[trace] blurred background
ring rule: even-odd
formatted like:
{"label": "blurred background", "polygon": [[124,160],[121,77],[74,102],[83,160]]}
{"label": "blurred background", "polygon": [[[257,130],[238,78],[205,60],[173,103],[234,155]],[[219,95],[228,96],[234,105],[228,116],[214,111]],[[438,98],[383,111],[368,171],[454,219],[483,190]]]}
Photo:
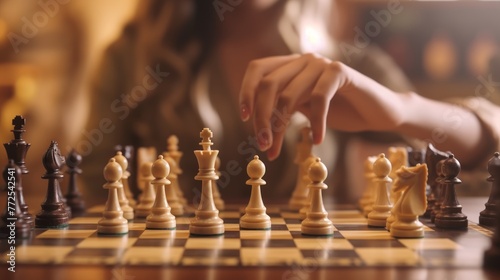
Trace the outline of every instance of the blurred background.
{"label": "blurred background", "polygon": [[[30,172],[25,180],[25,196],[32,209],[38,209],[41,202],[34,194],[46,192],[46,183],[39,177],[44,173],[41,158],[52,139],[58,141],[63,154],[67,154],[80,137],[91,111],[88,98],[89,85],[101,57],[107,45],[119,36],[125,23],[135,14],[138,0],[62,0],[32,1],[0,0],[0,142],[5,143],[12,139],[11,120],[15,115],[22,114],[27,120],[25,139],[32,144],[27,156],[27,166]],[[391,56],[408,77],[419,94],[440,100],[451,96],[467,96],[480,95],[500,105],[500,77],[493,56],[500,48],[500,3],[495,1],[401,1],[403,9],[398,15],[394,15],[386,25],[374,16],[373,11],[385,10],[392,1],[369,1],[348,0],[339,2],[344,25],[336,28],[345,49],[356,47],[356,40],[369,38],[367,43],[377,45]],[[4,166],[7,161],[5,152],[0,152],[0,166]],[[379,28],[373,23],[378,21]]]}

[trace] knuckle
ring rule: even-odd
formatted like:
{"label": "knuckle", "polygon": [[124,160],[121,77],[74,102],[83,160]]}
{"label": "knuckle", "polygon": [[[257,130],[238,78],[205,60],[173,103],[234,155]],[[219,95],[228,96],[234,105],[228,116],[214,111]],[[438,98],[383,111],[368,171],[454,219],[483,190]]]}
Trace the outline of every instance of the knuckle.
{"label": "knuckle", "polygon": [[267,77],[266,77],[262,79],[259,85],[259,90],[264,91],[272,91],[276,89],[277,85],[276,81],[274,79]]}
{"label": "knuckle", "polygon": [[334,73],[340,73],[345,71],[345,69],[347,66],[341,62],[337,61],[334,61],[330,63],[329,66],[330,71],[332,71]]}

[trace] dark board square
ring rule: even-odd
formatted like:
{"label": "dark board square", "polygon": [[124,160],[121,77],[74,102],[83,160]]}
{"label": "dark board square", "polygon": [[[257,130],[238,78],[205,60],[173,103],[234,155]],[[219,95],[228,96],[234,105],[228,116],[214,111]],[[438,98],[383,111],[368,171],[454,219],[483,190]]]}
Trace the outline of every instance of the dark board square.
{"label": "dark board square", "polygon": [[345,230],[352,231],[356,230],[361,231],[388,231],[384,228],[376,227],[370,227],[366,224],[334,224],[335,228],[336,228],[340,231]]}
{"label": "dark board square", "polygon": [[225,224],[239,224],[240,220],[239,218],[225,218],[223,219],[224,223]]}
{"label": "dark board square", "polygon": [[97,230],[97,225],[95,224],[70,224],[68,228],[70,230]]}
{"label": "dark board square", "polygon": [[307,249],[309,250],[300,250],[304,258],[319,258],[323,259],[327,258],[331,259],[332,258],[360,258],[354,250],[336,250],[332,249],[316,250],[312,250]]}
{"label": "dark board square", "polygon": [[222,257],[239,257],[240,253],[239,250],[233,249],[209,250],[211,249],[185,249],[183,255],[183,257],[215,257],[213,258]]}
{"label": "dark board square", "polygon": [[288,228],[286,224],[271,224],[271,230],[275,230],[288,231]]}
{"label": "dark board square", "polygon": [[290,235],[291,234],[293,238],[311,238],[315,239],[320,238],[330,238],[341,239],[345,239],[341,234],[339,231],[335,231],[334,230],[333,235],[322,236],[306,235],[302,234],[302,232],[300,231],[290,231]]}
{"label": "dark board square", "polygon": [[263,248],[261,247],[272,248],[284,247],[287,248],[295,248],[295,244],[293,240],[275,239],[269,239],[265,240],[259,239],[242,239],[241,242],[241,246],[244,247],[256,247]]}
{"label": "dark board square", "polygon": [[267,214],[272,218],[279,218],[281,217],[281,213],[277,212],[268,212]]}
{"label": "dark board square", "polygon": [[119,256],[123,254],[125,250],[125,248],[121,248],[117,249],[113,248],[76,248],[68,254],[68,257],[106,257]]}
{"label": "dark board square", "polygon": [[377,247],[397,248],[402,247],[406,247],[396,239],[354,239],[348,241],[356,248]]}
{"label": "dark board square", "polygon": [[301,224],[301,220],[299,219],[292,219],[286,218],[284,219],[286,224]]}
{"label": "dark board square", "polygon": [[176,227],[177,230],[189,230],[189,224],[177,224]]}
{"label": "dark board square", "polygon": [[240,232],[238,231],[225,231],[224,234],[224,238],[240,238]]}
{"label": "dark board square", "polygon": [[138,239],[134,244],[133,246],[136,247],[184,247],[187,240],[188,239]]}
{"label": "dark board square", "polygon": [[65,239],[49,238],[43,239],[45,238],[35,238],[31,243],[31,245],[42,246],[75,246],[85,239],[73,238]]}

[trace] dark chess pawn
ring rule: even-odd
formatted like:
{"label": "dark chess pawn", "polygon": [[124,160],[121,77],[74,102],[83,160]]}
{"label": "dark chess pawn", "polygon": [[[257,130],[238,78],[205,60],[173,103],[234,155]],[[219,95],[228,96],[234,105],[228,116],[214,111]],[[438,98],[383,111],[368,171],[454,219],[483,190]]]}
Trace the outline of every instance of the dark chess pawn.
{"label": "dark chess pawn", "polygon": [[415,150],[409,147],[407,148],[408,154],[408,162],[411,167],[418,165],[416,164],[421,164],[425,163],[425,151],[420,149]]}
{"label": "dark chess pawn", "polygon": [[[30,173],[25,165],[25,159],[27,152],[32,144],[26,142],[21,136],[27,131],[23,128],[26,124],[26,120],[22,116],[18,115],[12,120],[13,130],[14,138],[8,143],[4,143],[4,146],[7,153],[8,158],[14,160],[14,162],[21,170],[22,175]],[[33,228],[34,222],[33,215],[29,212],[29,208],[25,201],[23,192],[23,188],[20,176],[18,186],[16,189],[16,195],[17,203],[19,203],[24,219],[30,223]]]}
{"label": "dark chess pawn", "polygon": [[427,209],[423,216],[427,218],[431,218],[431,216],[436,199],[438,195],[437,192],[437,188],[438,188],[436,180],[437,176],[436,166],[439,161],[447,158],[448,154],[445,153],[437,149],[431,144],[429,144],[425,153],[425,162],[428,167],[428,177],[427,184],[430,189],[430,191],[427,197],[428,204],[427,205]]}
{"label": "dark chess pawn", "polygon": [[69,174],[69,180],[66,197],[66,203],[71,209],[73,216],[77,216],[82,214],[85,210],[85,203],[80,192],[79,192],[76,179],[78,175],[82,174],[82,171],[79,167],[82,161],[82,156],[73,149],[68,155],[66,159],[66,165],[69,169],[65,172]]}
{"label": "dark chess pawn", "polygon": [[450,153],[447,159],[443,163],[442,170],[444,177],[442,181],[444,192],[444,198],[441,207],[441,211],[435,216],[435,224],[437,228],[450,229],[467,229],[468,223],[467,216],[462,213],[462,207],[458,202],[455,189],[455,185],[461,183],[461,180],[457,178],[461,168],[460,164],[453,154]]}
{"label": "dark chess pawn", "polygon": [[[500,228],[499,230],[500,224],[500,204],[497,199],[496,204],[496,208],[495,227],[494,232],[491,243],[491,247],[484,252],[483,259],[483,265],[485,268],[496,269],[500,269]],[[498,158],[498,153],[495,153],[494,158],[489,162],[488,166],[488,170],[492,176],[494,176],[496,180],[500,174],[500,166]]]}
{"label": "dark chess pawn", "polygon": [[29,237],[31,230],[31,226],[30,221],[25,220],[19,204],[16,200],[17,198],[15,190],[19,184],[22,173],[21,169],[16,165],[13,160],[10,160],[3,172],[3,178],[6,183],[6,192],[7,192],[5,209],[0,219],[0,238],[8,238],[13,235],[13,238],[20,238],[24,239]]}
{"label": "dark chess pawn", "polygon": [[431,218],[431,222],[434,223],[435,222],[435,218],[437,215],[441,210],[441,206],[443,202],[445,193],[445,188],[444,184],[445,176],[444,178],[443,168],[444,160],[440,160],[437,164],[436,166],[436,170],[437,178],[435,179],[436,187],[435,185],[436,190],[436,194],[434,204],[434,206],[432,210],[430,218]]}
{"label": "dark chess pawn", "polygon": [[60,187],[59,180],[64,177],[60,170],[60,169],[64,162],[64,158],[60,153],[59,149],[56,142],[52,141],[47,151],[44,156],[42,162],[47,172],[41,177],[48,180],[48,185],[46,198],[44,202],[41,206],[42,210],[36,215],[35,224],[36,228],[62,228],[68,226],[69,216],[60,195]]}
{"label": "dark chess pawn", "polygon": [[497,217],[497,212],[496,210],[498,201],[500,198],[500,152],[495,152],[494,156],[489,160],[487,168],[490,176],[487,180],[491,182],[491,190],[489,198],[485,206],[485,210],[480,212],[479,220],[479,224],[486,226],[495,226]]}

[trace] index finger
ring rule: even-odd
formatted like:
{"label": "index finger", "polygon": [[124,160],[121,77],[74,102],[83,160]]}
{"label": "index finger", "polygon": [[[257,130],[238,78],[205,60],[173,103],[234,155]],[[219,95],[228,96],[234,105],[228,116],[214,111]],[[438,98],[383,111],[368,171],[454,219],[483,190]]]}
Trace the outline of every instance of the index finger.
{"label": "index finger", "polygon": [[299,57],[298,53],[293,55],[271,57],[255,60],[249,63],[245,73],[239,95],[240,114],[243,121],[247,121],[252,113],[254,105],[255,96],[255,92],[262,78],[277,68]]}

